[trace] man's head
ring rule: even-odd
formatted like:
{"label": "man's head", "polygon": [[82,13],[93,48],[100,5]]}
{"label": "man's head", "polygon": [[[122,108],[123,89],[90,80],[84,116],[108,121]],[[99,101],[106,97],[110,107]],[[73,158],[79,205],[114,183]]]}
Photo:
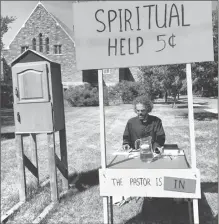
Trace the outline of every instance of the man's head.
{"label": "man's head", "polygon": [[145,119],[147,119],[148,113],[150,113],[151,112],[153,108],[153,104],[150,99],[145,96],[140,96],[135,99],[133,103],[135,112],[137,113],[139,119],[143,121]]}

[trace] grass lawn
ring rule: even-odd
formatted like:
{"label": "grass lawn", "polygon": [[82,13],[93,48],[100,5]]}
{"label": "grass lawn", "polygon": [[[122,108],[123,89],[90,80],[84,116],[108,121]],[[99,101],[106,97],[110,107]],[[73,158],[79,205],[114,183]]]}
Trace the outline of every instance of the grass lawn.
{"label": "grass lawn", "polygon": [[[66,107],[66,125],[67,137],[68,159],[70,179],[76,173],[81,173],[79,184],[69,190],[68,194],[62,198],[59,204],[43,222],[48,224],[55,223],[103,223],[103,212],[102,199],[99,195],[98,170],[101,164],[101,160],[99,137],[99,107],[79,108],[74,108]],[[201,170],[202,194],[202,198],[199,202],[199,206],[200,224],[216,223],[217,215],[217,148],[217,115],[204,111],[201,107],[194,108],[195,116],[196,146],[197,158],[197,167]],[[166,219],[170,223],[177,224],[175,217],[182,223],[189,224],[186,204],[183,203],[177,206],[169,199],[159,199],[150,204],[142,199],[136,202],[134,200],[120,208],[114,207],[114,223],[131,223],[135,220],[138,222],[143,221]],[[17,184],[18,180],[16,154],[16,149],[14,143],[14,139],[3,139],[1,143],[1,211],[2,215],[15,204],[19,201]],[[152,113],[162,119],[164,128],[166,133],[166,143],[172,144],[176,143],[185,150],[189,158],[189,132],[187,106],[181,104],[176,108],[172,110],[171,105],[155,104]],[[128,119],[135,115],[132,109],[132,105],[121,105],[119,106],[111,106],[105,107],[107,161],[109,162],[113,159],[112,152],[121,147],[123,130]],[[29,199],[13,217],[7,223],[31,223],[42,211],[50,202],[50,190],[48,185],[37,190],[31,185],[32,177],[27,169],[28,193]],[[45,135],[37,135],[38,149],[40,181],[45,180],[48,176],[47,148]],[[25,137],[24,145],[26,154],[30,155],[28,146],[29,138]],[[56,133],[57,152],[59,155],[58,133]],[[59,186],[61,185],[60,174],[58,171],[59,181]],[[161,211],[165,211],[164,218]]]}

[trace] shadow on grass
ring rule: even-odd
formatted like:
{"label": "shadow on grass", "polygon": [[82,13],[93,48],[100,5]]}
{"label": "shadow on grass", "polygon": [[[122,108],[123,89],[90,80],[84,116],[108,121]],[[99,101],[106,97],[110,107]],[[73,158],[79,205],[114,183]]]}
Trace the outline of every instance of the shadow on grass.
{"label": "shadow on grass", "polygon": [[[141,212],[134,217],[127,221],[126,224],[136,223],[153,223],[153,222],[165,224],[189,224],[188,202],[185,201],[178,203],[169,198],[156,198],[151,201],[144,199],[142,205]],[[201,192],[201,198],[199,201],[199,214],[200,224],[214,224],[217,219],[213,214],[204,194],[205,193],[218,193],[218,182],[203,182],[201,185],[202,194]],[[98,168],[85,172],[83,172],[77,175],[74,173],[69,176],[69,183],[74,182],[74,186],[80,193],[94,186],[99,185],[99,173]]]}
{"label": "shadow on grass", "polygon": [[[180,105],[178,106],[177,104],[177,108],[181,109],[188,108],[188,104],[183,104],[185,105]],[[205,106],[207,107],[203,106],[202,107],[194,105],[193,105],[193,109],[194,108],[207,109],[209,107]]]}
{"label": "shadow on grass", "polygon": [[[169,101],[169,99],[167,102],[161,101],[155,102],[157,101],[153,102],[153,104],[157,104],[160,105],[158,104],[167,105],[173,104],[173,101]],[[185,104],[185,102],[177,101],[176,100],[176,105],[181,104]]]}
{"label": "shadow on grass", "polygon": [[[167,224],[189,224],[188,202],[184,201],[177,204],[176,202],[169,198],[155,198],[154,200],[150,201],[144,198],[142,207],[141,212],[134,217],[125,222],[125,224],[138,223],[154,223],[152,222]],[[201,183],[201,191],[202,189],[201,198],[199,201],[199,214],[200,224],[215,224],[218,218],[218,214],[215,218],[204,194],[205,193],[218,193],[218,183],[207,182],[205,183]]]}
{"label": "shadow on grass", "polygon": [[76,174],[74,173],[69,175],[69,184],[73,186],[80,192],[81,192],[93,186],[99,185],[99,168],[84,172],[82,172],[78,174]]}
{"label": "shadow on grass", "polygon": [[6,133],[1,133],[1,138],[6,139],[11,139],[15,138],[15,133],[13,132],[10,132]]}
{"label": "shadow on grass", "polygon": [[[197,112],[199,113],[194,113],[194,119],[197,120],[201,121],[208,120],[206,121],[217,120],[218,118],[218,114],[213,113],[209,112]],[[176,117],[187,118],[188,118],[188,113],[183,113],[179,115]]]}
{"label": "shadow on grass", "polygon": [[[5,140],[10,139],[14,139],[15,137],[15,133],[13,132],[8,132],[6,133],[1,133],[1,139]],[[23,137],[27,137],[31,134],[23,134]]]}

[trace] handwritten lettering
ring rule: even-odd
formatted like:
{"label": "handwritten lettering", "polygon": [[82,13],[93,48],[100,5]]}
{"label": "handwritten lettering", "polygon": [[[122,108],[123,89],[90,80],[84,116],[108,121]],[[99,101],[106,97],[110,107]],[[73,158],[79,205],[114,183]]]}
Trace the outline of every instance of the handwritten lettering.
{"label": "handwritten lettering", "polygon": [[158,177],[160,178],[156,178],[156,186],[162,186],[163,185],[162,181],[162,177]]}
{"label": "handwritten lettering", "polygon": [[[186,27],[191,25],[186,22],[186,14],[184,4],[176,4],[159,4],[145,5],[137,6],[133,8],[117,8],[105,10],[101,9],[96,10],[95,15],[95,19],[97,23],[96,31],[99,33],[106,32],[114,33],[118,32],[123,33],[128,32],[130,33],[138,31],[145,30],[144,31],[158,28],[163,30],[167,28],[176,27]],[[125,35],[120,37],[108,38],[108,56],[120,56],[133,55],[140,54],[140,48],[144,47],[144,38],[140,36],[136,37],[130,36]],[[165,49],[167,44],[172,48],[176,47],[175,40],[177,37],[173,34],[165,39],[163,37],[167,35],[163,32],[164,34],[157,35],[157,49],[155,46],[154,51],[159,53]],[[161,46],[159,49],[159,45]]]}
{"label": "handwritten lettering", "polygon": [[151,186],[151,182],[150,178],[130,178],[130,185],[133,186],[149,186],[147,185]]}
{"label": "handwritten lettering", "polygon": [[177,189],[185,189],[185,181],[180,180],[176,180],[175,178],[174,183],[174,188]]}
{"label": "handwritten lettering", "polygon": [[[176,25],[179,26],[191,26],[185,23],[185,10],[183,4],[179,5],[175,4],[166,4],[162,7],[161,5],[156,4],[152,5],[144,5],[141,7],[137,6],[132,9],[123,8],[125,9],[117,9],[113,10],[111,9],[105,12],[103,9],[98,9],[95,13],[95,20],[104,27],[102,29],[98,28],[96,32],[102,32],[106,31],[110,32],[115,31],[123,32],[130,31],[140,31],[143,27],[144,29],[161,28],[166,28],[171,27]],[[140,19],[146,13],[148,14],[147,21],[144,21],[144,25]],[[163,15],[162,17],[159,15]],[[114,25],[114,27],[111,26]]]}
{"label": "handwritten lettering", "polygon": [[[135,53],[139,54],[140,50],[140,49],[143,45],[144,41],[142,37],[138,37],[134,39],[129,38],[125,38],[115,39],[113,40],[109,38],[108,43],[108,56],[115,55],[115,56],[120,55],[124,56],[125,55],[130,54],[128,55],[132,55]],[[131,43],[134,42],[135,44]],[[134,48],[135,46],[135,50]]]}
{"label": "handwritten lettering", "polygon": [[115,186],[122,186],[123,185],[122,182],[122,178],[112,178],[113,184]]}

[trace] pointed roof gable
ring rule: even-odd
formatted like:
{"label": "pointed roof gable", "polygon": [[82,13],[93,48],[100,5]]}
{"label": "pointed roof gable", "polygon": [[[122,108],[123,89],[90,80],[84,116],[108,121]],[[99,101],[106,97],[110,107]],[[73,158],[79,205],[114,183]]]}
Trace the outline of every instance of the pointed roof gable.
{"label": "pointed roof gable", "polygon": [[[53,61],[44,55],[39,53],[39,52],[29,49],[25,51],[10,62],[11,67],[12,66],[20,61],[28,55],[35,55],[42,60],[44,60],[54,63],[58,64],[57,63]],[[32,60],[30,59],[28,62],[29,62]],[[33,61],[35,61],[34,59]]]}
{"label": "pointed roof gable", "polygon": [[54,15],[48,11],[44,5],[43,5],[41,1],[39,1],[30,14],[21,27],[15,35],[13,39],[11,41],[8,46],[9,46],[10,49],[11,42],[12,43],[20,31],[25,25],[27,21],[28,21],[31,16],[35,11],[40,4],[43,8],[44,8],[57,24],[59,24],[62,29],[72,41],[75,46],[74,36],[73,27],[72,25],[72,30],[67,26],[59,19]]}
{"label": "pointed roof gable", "polygon": [[[73,42],[75,45],[74,39],[74,35],[73,30],[72,31],[69,27],[68,27],[59,19],[53,14],[48,11],[44,5],[40,2],[37,4],[41,4],[44,8],[55,21],[57,23],[58,23],[63,30],[69,37]],[[73,27],[72,28],[73,29]]]}
{"label": "pointed roof gable", "polygon": [[56,21],[62,28],[72,40],[74,44],[74,34],[73,30],[72,30],[68,27],[59,19],[57,17],[50,13],[54,18]]}

